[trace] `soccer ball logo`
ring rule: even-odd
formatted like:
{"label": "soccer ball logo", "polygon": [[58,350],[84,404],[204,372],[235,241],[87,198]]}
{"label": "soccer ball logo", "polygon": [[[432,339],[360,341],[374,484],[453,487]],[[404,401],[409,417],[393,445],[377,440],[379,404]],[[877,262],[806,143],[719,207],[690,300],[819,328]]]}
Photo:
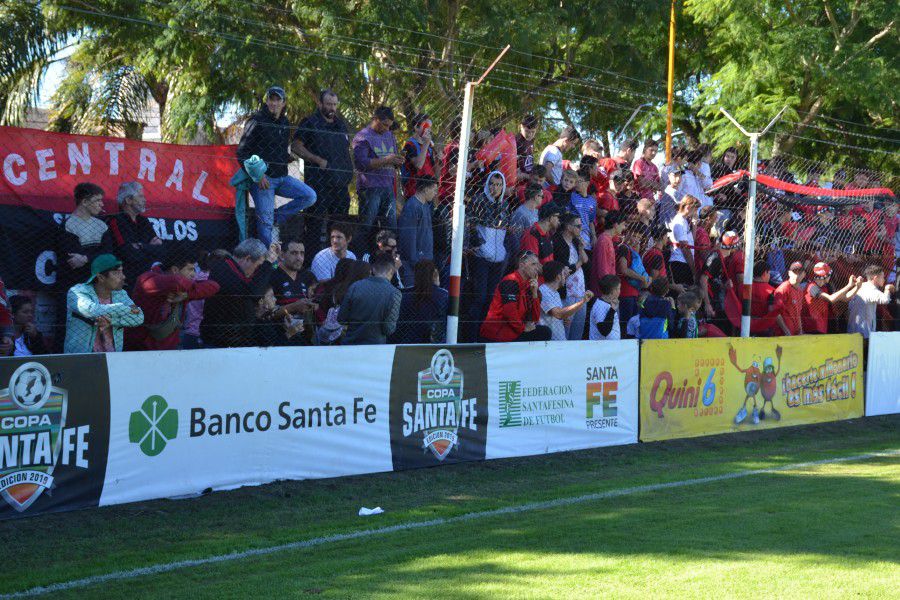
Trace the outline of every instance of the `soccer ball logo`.
{"label": "soccer ball logo", "polygon": [[450,351],[446,349],[442,349],[435,353],[431,362],[431,368],[432,374],[436,382],[443,385],[450,384],[454,374],[454,360]]}
{"label": "soccer ball logo", "polygon": [[41,408],[50,396],[51,390],[51,378],[48,369],[40,363],[30,362],[22,365],[14,372],[10,380],[9,391],[11,398],[16,405],[23,409],[32,411]]}

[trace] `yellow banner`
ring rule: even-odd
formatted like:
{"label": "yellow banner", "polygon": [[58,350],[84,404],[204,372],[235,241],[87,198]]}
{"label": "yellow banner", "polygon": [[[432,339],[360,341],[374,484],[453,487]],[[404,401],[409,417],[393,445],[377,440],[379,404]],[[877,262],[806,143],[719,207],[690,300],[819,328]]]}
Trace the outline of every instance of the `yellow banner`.
{"label": "yellow banner", "polygon": [[862,337],[854,334],[771,338],[710,338],[694,340],[652,340],[641,345],[640,425],[640,441],[652,441],[795,425],[862,417],[864,403]]}

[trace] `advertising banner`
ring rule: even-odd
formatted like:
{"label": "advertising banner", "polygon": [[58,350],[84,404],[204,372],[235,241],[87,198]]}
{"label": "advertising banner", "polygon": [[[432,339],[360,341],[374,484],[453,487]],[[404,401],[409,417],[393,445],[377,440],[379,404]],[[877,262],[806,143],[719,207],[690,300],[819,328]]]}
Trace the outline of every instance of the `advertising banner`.
{"label": "advertising banner", "polygon": [[0,519],[97,506],[105,477],[109,423],[109,393],[105,356],[88,355],[11,358],[0,360],[0,487]]}
{"label": "advertising banner", "polygon": [[708,338],[700,340],[656,340],[644,342],[641,349],[640,419],[642,442],[822,422],[860,417],[863,413],[863,370],[862,337],[856,334],[773,338]]}
{"label": "advertising banner", "polygon": [[286,479],[324,478],[392,470],[388,404],[394,346],[328,348],[249,348],[218,350],[126,353],[108,355],[112,404],[110,427],[110,453],[101,505],[194,494]]}
{"label": "advertising banner", "polygon": [[487,361],[491,419],[488,432],[487,459],[503,458],[633,443],[637,443],[638,343],[634,340],[613,342],[557,342],[487,346]]}
{"label": "advertising banner", "polygon": [[897,381],[900,376],[900,333],[888,332],[871,333],[868,342],[868,367],[866,391],[866,404],[865,415],[871,416],[900,413],[900,386]]}
{"label": "advertising banner", "polygon": [[147,202],[147,213],[157,235],[163,242],[175,240],[208,249],[233,246],[236,233],[233,212],[235,192],[228,182],[238,168],[233,145],[189,146],[110,137],[75,135],[12,127],[0,127],[0,270],[7,287],[13,289],[46,290],[56,283],[55,238],[64,217],[75,209],[73,191],[78,182],[95,183],[105,190],[104,213],[118,213],[116,194],[121,183],[133,181],[141,182]]}
{"label": "advertising banner", "polygon": [[463,345],[459,346],[396,346],[390,385],[390,446],[393,468],[397,470],[484,459],[489,417],[485,345]]}

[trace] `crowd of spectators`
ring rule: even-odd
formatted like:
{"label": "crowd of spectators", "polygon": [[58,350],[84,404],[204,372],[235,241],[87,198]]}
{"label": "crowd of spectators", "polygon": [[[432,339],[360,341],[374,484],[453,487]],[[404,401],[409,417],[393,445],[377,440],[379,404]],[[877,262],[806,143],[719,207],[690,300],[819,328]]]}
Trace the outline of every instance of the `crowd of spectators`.
{"label": "crowd of spectators", "polygon": [[[50,342],[36,329],[34,300],[24,294],[8,298],[0,280],[0,355],[245,346],[417,343],[444,342],[448,305],[449,223],[457,160],[466,159],[466,216],[460,341],[591,340],[715,337],[735,334],[745,263],[739,231],[743,207],[739,193],[709,194],[714,180],[738,169],[738,152],[731,147],[714,163],[710,147],[674,148],[669,162],[656,164],[660,142],[627,140],[612,156],[569,124],[535,157],[534,141],[542,123],[531,114],[522,119],[515,137],[516,161],[513,172],[477,157],[494,132],[478,132],[469,156],[460,158],[458,141],[452,138],[436,148],[432,120],[426,113],[412,116],[406,143],[397,142],[395,114],[389,106],[377,107],[368,125],[354,134],[340,115],[337,94],[323,90],[316,111],[294,128],[285,115],[286,93],[272,86],[258,112],[248,120],[236,154],[255,206],[256,234],[231,248],[204,252],[160,239],[144,214],[147,207],[140,182],[126,182],[117,191],[118,213],[101,219],[105,190],[89,182],[75,186],[72,213],[64,219],[54,242],[59,260],[55,334]],[[753,267],[751,306],[755,335],[795,335],[847,331],[867,334],[879,327],[879,305],[896,306],[894,284],[900,232],[896,203],[868,201],[838,211],[834,205],[798,204],[763,195],[760,201],[762,251]],[[812,169],[805,185],[851,189],[875,186],[871,173],[861,172],[849,183],[841,170],[825,183],[820,170]],[[760,165],[764,171],[792,184],[794,178],[777,157]],[[304,182],[287,174],[292,154],[305,160]],[[351,187],[354,181],[359,214],[351,216]],[[276,195],[289,200],[276,208]],[[447,126],[458,136],[459,122]]]}

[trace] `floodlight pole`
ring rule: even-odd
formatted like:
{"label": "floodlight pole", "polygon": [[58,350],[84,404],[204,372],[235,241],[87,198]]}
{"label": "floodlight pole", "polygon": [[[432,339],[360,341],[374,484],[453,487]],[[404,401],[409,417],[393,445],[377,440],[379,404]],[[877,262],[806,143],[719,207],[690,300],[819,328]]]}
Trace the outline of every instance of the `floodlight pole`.
{"label": "floodlight pole", "polygon": [[770,122],[761,132],[747,132],[724,108],[720,107],[720,111],[750,140],[749,189],[745,216],[744,233],[744,245],[745,249],[742,298],[741,338],[750,338],[752,289],[755,245],[755,230],[759,139],[768,132],[775,123],[781,118],[787,107],[786,105]]}
{"label": "floodlight pole", "polygon": [[464,235],[465,229],[465,188],[472,123],[472,113],[475,87],[480,84],[511,47],[508,44],[476,82],[466,82],[464,97],[453,208],[452,215],[452,234],[449,285],[449,301],[446,332],[446,343],[456,345],[458,338],[458,331],[461,287],[461,273]]}

